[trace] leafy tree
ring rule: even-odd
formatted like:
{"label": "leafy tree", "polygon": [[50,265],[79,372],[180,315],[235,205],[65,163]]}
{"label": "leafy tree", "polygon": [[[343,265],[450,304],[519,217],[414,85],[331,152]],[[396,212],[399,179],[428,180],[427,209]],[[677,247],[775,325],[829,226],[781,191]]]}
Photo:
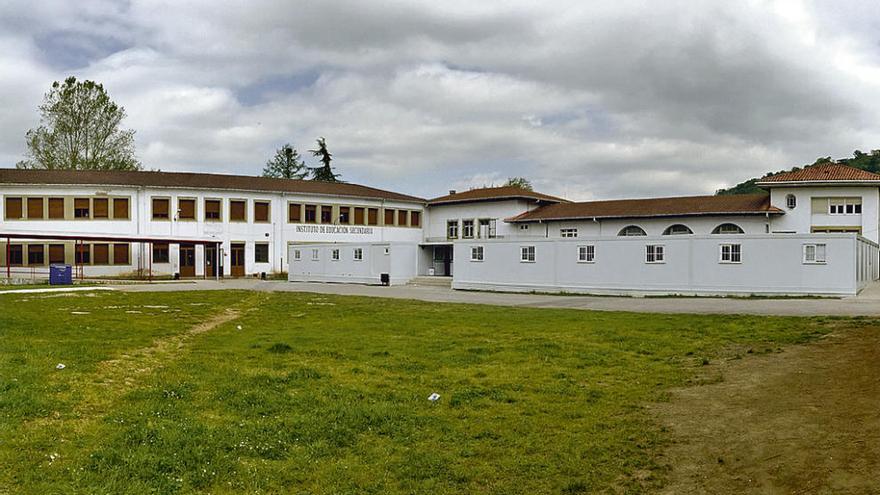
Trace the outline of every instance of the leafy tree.
{"label": "leafy tree", "polygon": [[310,151],[314,157],[318,157],[322,165],[318,167],[309,167],[309,171],[313,180],[331,182],[340,182],[339,178],[341,174],[335,174],[331,165],[332,155],[328,150],[326,145],[325,138],[322,137],[317,139],[318,148]]}
{"label": "leafy tree", "polygon": [[518,188],[530,191],[533,191],[533,187],[531,183],[527,178],[523,177],[510,177],[507,181],[503,186],[517,187]]}
{"label": "leafy tree", "polygon": [[308,170],[297,151],[289,143],[277,150],[273,158],[267,162],[262,174],[263,177],[293,179],[303,180],[308,174]]}
{"label": "leafy tree", "polygon": [[124,108],[113,102],[101,84],[88,80],[80,82],[74,77],[69,77],[62,83],[55,81],[40,107],[41,121],[39,127],[29,130],[26,135],[28,158],[18,163],[17,168],[92,170],[141,170],[141,165],[134,155],[134,130],[122,130],[120,125],[126,114]]}

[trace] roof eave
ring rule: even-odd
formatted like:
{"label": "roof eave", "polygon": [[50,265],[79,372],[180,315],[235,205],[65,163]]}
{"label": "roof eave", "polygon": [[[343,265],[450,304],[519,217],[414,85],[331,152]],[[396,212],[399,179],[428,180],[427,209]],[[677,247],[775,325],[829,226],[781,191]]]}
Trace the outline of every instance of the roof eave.
{"label": "roof eave", "polygon": [[804,180],[782,181],[760,181],[756,183],[757,186],[762,187],[791,187],[808,185],[813,186],[821,185],[840,186],[877,185],[875,186],[880,186],[880,179],[876,180]]}
{"label": "roof eave", "polygon": [[561,199],[554,199],[540,198],[528,196],[497,196],[495,197],[462,199],[436,200],[427,200],[426,203],[429,206],[439,206],[453,204],[494,201],[519,200],[524,200],[551,203],[563,203],[568,201]]}
{"label": "roof eave", "polygon": [[784,214],[783,210],[757,210],[755,211],[723,212],[680,213],[667,213],[650,215],[646,214],[640,215],[595,215],[539,218],[523,218],[513,217],[505,219],[505,222],[512,223],[544,222],[549,221],[593,220],[632,218],[658,218],[681,217],[710,216],[718,216],[722,215],[737,216],[754,216],[771,214],[776,215]]}

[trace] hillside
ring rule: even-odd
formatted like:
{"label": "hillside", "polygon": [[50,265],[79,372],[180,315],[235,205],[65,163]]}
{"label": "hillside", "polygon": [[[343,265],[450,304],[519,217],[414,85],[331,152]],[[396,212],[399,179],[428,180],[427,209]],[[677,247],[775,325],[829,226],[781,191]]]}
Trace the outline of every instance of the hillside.
{"label": "hillside", "polygon": [[814,163],[800,167],[795,167],[789,170],[783,170],[775,172],[769,172],[759,178],[752,178],[726,189],[719,189],[715,195],[748,194],[767,192],[759,187],[755,184],[762,178],[773,174],[797,170],[811,166],[826,163],[838,163],[875,173],[880,173],[880,150],[873,150],[869,153],[864,153],[856,149],[851,158],[844,158],[835,160],[830,157],[820,157]]}

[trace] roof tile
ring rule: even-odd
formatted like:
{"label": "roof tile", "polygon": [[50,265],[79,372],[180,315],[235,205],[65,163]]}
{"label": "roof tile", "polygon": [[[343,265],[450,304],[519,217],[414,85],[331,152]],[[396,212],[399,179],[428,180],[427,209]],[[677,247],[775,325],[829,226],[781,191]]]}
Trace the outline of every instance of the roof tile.
{"label": "roof tile", "polygon": [[428,205],[435,205],[455,203],[498,200],[509,199],[531,199],[540,201],[556,203],[561,202],[566,202],[567,200],[517,187],[513,186],[502,186],[500,187],[490,187],[473,189],[466,191],[454,193],[428,200]]}
{"label": "roof tile", "polygon": [[880,175],[860,169],[841,164],[833,163],[809,166],[795,171],[779,173],[762,178],[757,182],[761,183],[784,182],[817,181],[880,181]]}

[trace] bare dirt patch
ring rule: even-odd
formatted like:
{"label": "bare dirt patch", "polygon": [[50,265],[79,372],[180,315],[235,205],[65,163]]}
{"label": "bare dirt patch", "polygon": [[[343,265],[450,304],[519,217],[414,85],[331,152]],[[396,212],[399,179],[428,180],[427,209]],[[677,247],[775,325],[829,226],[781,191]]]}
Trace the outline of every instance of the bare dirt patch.
{"label": "bare dirt patch", "polygon": [[880,493],[880,327],[866,327],[834,333],[816,343],[786,348],[784,352],[751,356],[706,367],[706,379],[720,378],[718,383],[675,390],[670,403],[652,406],[660,420],[673,434],[674,442],[663,455],[671,469],[669,482],[663,492],[671,494],[704,493],[798,493],[857,494]]}

